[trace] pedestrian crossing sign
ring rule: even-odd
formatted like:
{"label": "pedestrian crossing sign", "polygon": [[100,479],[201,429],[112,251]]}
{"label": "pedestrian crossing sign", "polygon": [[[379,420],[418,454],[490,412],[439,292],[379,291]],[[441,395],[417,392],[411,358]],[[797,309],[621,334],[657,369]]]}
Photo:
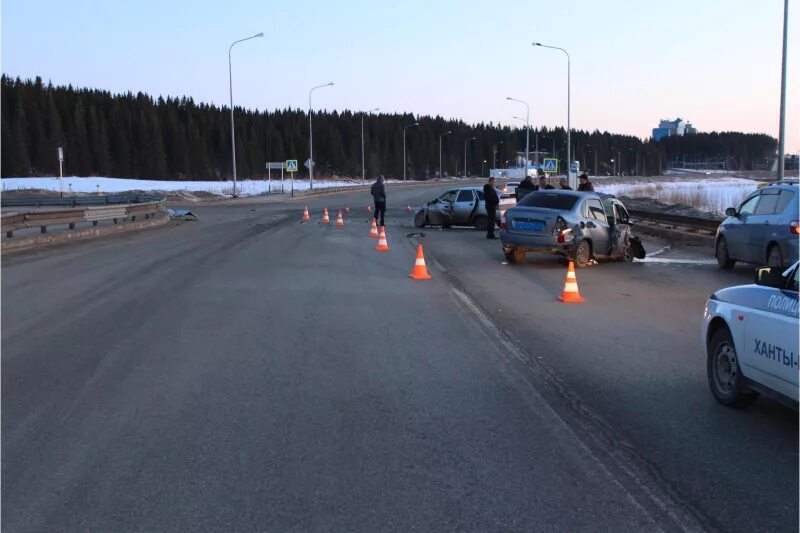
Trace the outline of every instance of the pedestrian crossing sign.
{"label": "pedestrian crossing sign", "polygon": [[298,168],[298,165],[297,160],[287,160],[286,163],[286,170],[290,172],[296,172]]}
{"label": "pedestrian crossing sign", "polygon": [[543,158],[543,168],[544,172],[549,173],[558,173],[558,159],[554,158]]}

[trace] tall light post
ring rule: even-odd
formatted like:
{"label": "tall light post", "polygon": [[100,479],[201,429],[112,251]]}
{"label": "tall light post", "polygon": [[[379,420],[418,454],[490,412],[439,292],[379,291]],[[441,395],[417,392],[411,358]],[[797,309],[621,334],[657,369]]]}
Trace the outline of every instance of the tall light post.
{"label": "tall light post", "polygon": [[484,165],[488,162],[485,160],[482,161],[481,170],[481,176],[479,177],[483,177],[484,173]]}
{"label": "tall light post", "polygon": [[407,128],[412,127],[416,127],[419,125],[419,121],[411,124],[405,125],[403,129],[403,181],[406,182],[406,169],[407,165],[406,152],[406,132]]}
{"label": "tall light post", "polygon": [[496,148],[500,145],[504,144],[504,140],[494,144],[493,147],[493,159],[492,164],[496,169],[497,163],[497,155],[498,149]]}
{"label": "tall light post", "polygon": [[568,53],[565,49],[558,47],[546,45],[533,41],[532,46],[547,48],[561,51],[567,56],[568,73],[567,96],[567,174],[569,178],[571,166],[571,136],[570,113],[570,69],[571,71],[570,62],[570,57]]}
{"label": "tall light post", "polygon": [[780,114],[779,121],[778,165],[777,172],[777,179],[781,181],[784,177],[785,155],[785,113],[786,91],[787,48],[788,14],[788,0],[784,0],[784,7],[783,36],[782,60],[781,81]]}
{"label": "tall light post", "polygon": [[466,139],[464,145],[464,177],[466,178],[468,177],[467,168],[467,146],[469,142],[476,139],[477,138],[473,136],[473,137]]}
{"label": "tall light post", "polygon": [[522,100],[517,99],[510,97],[506,97],[506,100],[513,101],[524,104],[526,108],[526,132],[525,155],[525,167],[524,178],[528,177],[529,157],[529,107],[528,103]]}
{"label": "tall light post", "polygon": [[309,92],[309,145],[310,154],[309,155],[309,167],[310,189],[313,189],[313,168],[315,165],[313,158],[313,139],[312,116],[312,111],[311,96],[314,90],[325,87],[333,86],[334,82],[329,82],[329,83],[313,87]]}
{"label": "tall light post", "polygon": [[443,178],[442,163],[442,139],[444,136],[452,134],[452,130],[448,130],[448,131],[443,133],[439,135],[439,179]]}
{"label": "tall light post", "polygon": [[375,108],[366,112],[362,112],[361,121],[361,135],[362,169],[362,185],[366,184],[365,183],[365,159],[364,136],[364,115],[368,113],[373,113],[371,112],[379,111],[379,108]]}
{"label": "tall light post", "polygon": [[234,45],[247,40],[263,37],[263,32],[252,36],[235,41],[229,46],[229,85],[230,105],[231,127],[232,155],[233,183],[233,197],[236,198],[237,170],[236,166],[235,143],[234,112],[232,93],[232,71],[231,52]]}

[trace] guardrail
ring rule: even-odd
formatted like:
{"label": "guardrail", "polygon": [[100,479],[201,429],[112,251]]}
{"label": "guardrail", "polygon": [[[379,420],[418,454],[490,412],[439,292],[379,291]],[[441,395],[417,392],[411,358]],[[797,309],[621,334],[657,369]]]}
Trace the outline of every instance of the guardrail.
{"label": "guardrail", "polygon": [[110,195],[97,195],[77,196],[65,198],[0,198],[0,206],[4,207],[70,207],[130,204],[140,204],[164,201],[164,197],[159,195],[145,194],[136,195],[122,194],[114,194]]}
{"label": "guardrail", "polygon": [[157,201],[123,205],[116,205],[79,208],[51,209],[39,211],[18,212],[3,214],[0,218],[0,225],[7,238],[13,238],[13,232],[19,229],[33,227],[40,227],[41,233],[46,233],[48,226],[61,225],[68,225],[69,229],[75,229],[75,224],[83,222],[91,222],[93,226],[97,226],[98,222],[104,220],[112,220],[116,225],[120,219],[128,219],[133,222],[137,216],[142,216],[147,219],[165,208],[165,202],[163,197],[156,197],[161,199]]}
{"label": "guardrail", "polygon": [[636,210],[629,210],[630,215],[634,217],[657,222],[661,222],[692,229],[706,231],[715,234],[722,221],[670,214]]}

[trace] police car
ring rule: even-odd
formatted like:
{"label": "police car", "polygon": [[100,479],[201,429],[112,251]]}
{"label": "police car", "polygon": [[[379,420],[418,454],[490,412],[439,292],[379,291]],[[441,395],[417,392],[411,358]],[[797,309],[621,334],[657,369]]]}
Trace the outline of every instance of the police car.
{"label": "police car", "polygon": [[798,274],[800,261],[787,270],[776,267],[764,267],[756,269],[755,284],[725,288],[714,293],[706,303],[703,325],[703,337],[707,350],[707,374],[711,392],[720,403],[732,407],[743,407],[753,403],[760,393],[797,408],[798,402],[798,375],[800,354],[798,350]]}

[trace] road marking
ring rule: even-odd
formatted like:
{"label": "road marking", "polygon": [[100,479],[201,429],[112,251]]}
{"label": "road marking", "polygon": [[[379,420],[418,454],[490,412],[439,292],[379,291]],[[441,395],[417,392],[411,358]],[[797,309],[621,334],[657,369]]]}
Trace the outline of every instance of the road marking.
{"label": "road marking", "polygon": [[[704,529],[697,519],[684,509],[668,495],[664,497],[656,493],[634,469],[641,471],[647,469],[635,464],[634,460],[620,456],[620,451],[612,444],[608,444],[603,435],[596,435],[597,429],[586,427],[581,418],[576,417],[577,422],[588,436],[627,476],[641,492],[645,495],[684,532],[700,532]],[[656,531],[663,531],[653,515],[648,511],[565,420],[541,394],[534,383],[526,375],[512,367],[509,367],[525,385],[528,393],[533,397],[533,401],[522,396],[533,410],[545,405],[555,434],[561,438],[576,443],[608,478],[614,484],[626,495],[631,504],[649,520]],[[467,294],[456,288],[452,288],[452,297],[482,326],[481,331],[492,344],[500,357],[507,359],[509,355],[521,362],[529,369],[558,387],[564,389],[553,374],[521,349],[474,302]],[[584,417],[599,421],[599,417],[595,415],[576,398],[568,398]],[[538,414],[543,415],[542,410],[537,410]]]}
{"label": "road marking", "polygon": [[709,259],[692,259],[670,258],[655,258],[645,257],[645,259],[634,259],[635,262],[655,264],[683,264],[706,265],[716,265],[718,261]]}

